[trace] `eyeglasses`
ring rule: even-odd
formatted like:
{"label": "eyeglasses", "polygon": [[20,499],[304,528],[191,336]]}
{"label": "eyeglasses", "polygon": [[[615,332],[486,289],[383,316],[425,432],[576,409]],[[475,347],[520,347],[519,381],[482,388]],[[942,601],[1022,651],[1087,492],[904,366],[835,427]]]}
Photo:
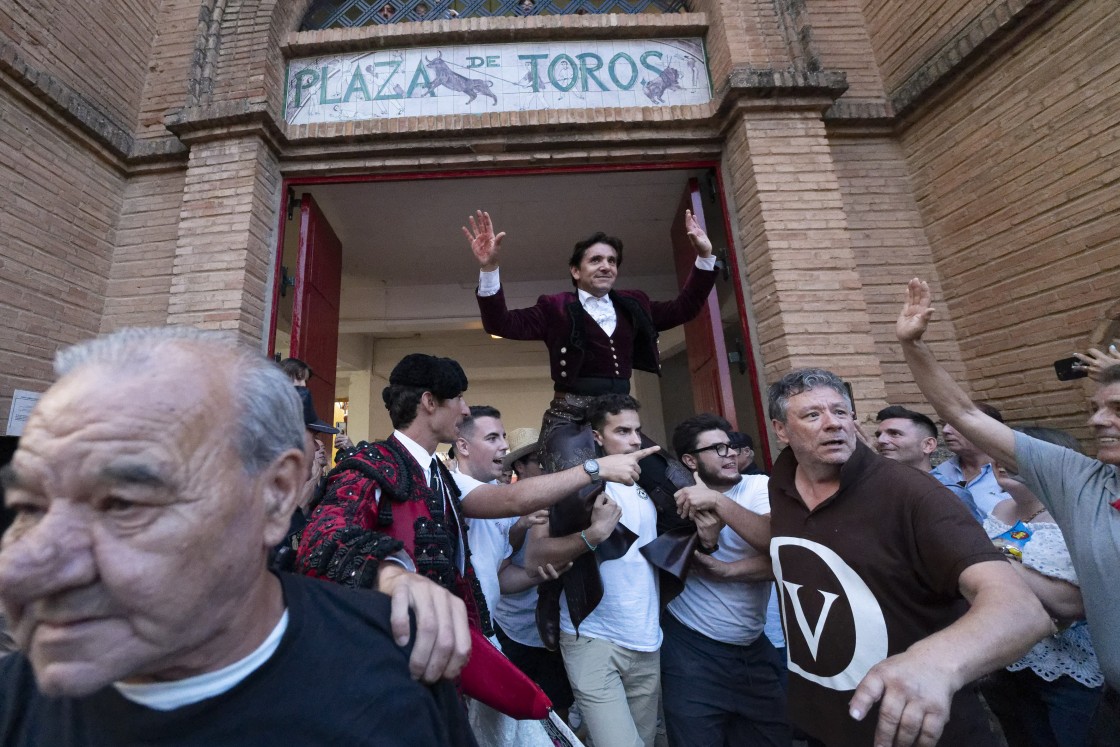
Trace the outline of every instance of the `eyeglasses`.
{"label": "eyeglasses", "polygon": [[742,450],[727,443],[717,443],[701,448],[693,450],[687,453],[695,455],[705,451],[714,450],[717,456],[722,458],[728,456],[733,452],[737,454]]}

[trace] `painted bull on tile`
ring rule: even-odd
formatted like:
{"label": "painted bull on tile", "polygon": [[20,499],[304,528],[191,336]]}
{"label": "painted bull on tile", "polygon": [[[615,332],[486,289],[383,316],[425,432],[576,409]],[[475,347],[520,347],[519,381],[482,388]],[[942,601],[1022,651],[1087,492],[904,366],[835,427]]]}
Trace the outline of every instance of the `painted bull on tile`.
{"label": "painted bull on tile", "polygon": [[428,94],[434,96],[434,89],[440,86],[469,95],[468,104],[474,101],[479,94],[493,99],[493,104],[497,105],[497,98],[491,90],[492,82],[481,79],[471,79],[453,71],[446,61],[442,60],[442,52],[440,52],[435,59],[424,58],[426,66],[432,69],[435,74],[434,80],[427,84]]}

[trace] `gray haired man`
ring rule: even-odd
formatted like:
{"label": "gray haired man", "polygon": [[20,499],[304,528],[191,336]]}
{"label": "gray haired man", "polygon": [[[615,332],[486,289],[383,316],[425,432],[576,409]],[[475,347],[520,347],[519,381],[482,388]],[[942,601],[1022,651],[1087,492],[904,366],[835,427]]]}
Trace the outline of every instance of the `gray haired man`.
{"label": "gray haired man", "polygon": [[[834,747],[881,745],[994,745],[978,696],[965,686],[980,676],[1012,662],[1053,628],[1048,615],[960,502],[949,498],[935,478],[880,456],[857,440],[852,404],[841,379],[822,369],[802,369],[789,373],[769,389],[769,412],[777,438],[787,447],[775,463],[769,485],[771,513],[771,558],[782,600],[788,649],[790,714],[792,722],[816,740]],[[962,596],[972,606],[960,616]]]}
{"label": "gray haired man", "polygon": [[[123,331],[64,351],[55,363],[59,379],[43,396],[27,423],[19,449],[3,475],[8,505],[18,513],[0,548],[0,594],[22,651],[0,662],[0,743],[5,745],[186,744],[402,744],[473,743],[449,682],[429,688],[409,677],[409,651],[396,645],[409,639],[408,606],[436,605],[448,592],[410,573],[381,588],[394,593],[392,617],[389,597],[267,571],[267,551],[283,537],[308,469],[299,399],[289,380],[270,361],[219,336],[184,328]],[[416,672],[424,672],[431,652],[446,664],[439,673],[453,678],[463,665],[454,634],[417,642]]]}

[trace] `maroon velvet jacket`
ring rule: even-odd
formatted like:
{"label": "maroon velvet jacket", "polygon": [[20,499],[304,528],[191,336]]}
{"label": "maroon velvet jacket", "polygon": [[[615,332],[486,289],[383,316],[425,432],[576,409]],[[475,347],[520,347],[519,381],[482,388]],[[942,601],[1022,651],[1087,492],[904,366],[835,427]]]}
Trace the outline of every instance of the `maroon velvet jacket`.
{"label": "maroon velvet jacket", "polygon": [[611,291],[610,296],[615,305],[617,320],[615,333],[609,338],[583,308],[575,292],[541,296],[533,307],[514,310],[507,309],[503,290],[490,297],[477,297],[484,328],[488,333],[511,339],[544,341],[549,349],[551,376],[558,390],[566,391],[570,381],[583,377],[629,379],[634,368],[660,374],[657,333],[685,323],[698,314],[712,289],[718,270],[706,271],[694,267],[676,299],[666,302],[651,301],[644,292],[636,290]]}

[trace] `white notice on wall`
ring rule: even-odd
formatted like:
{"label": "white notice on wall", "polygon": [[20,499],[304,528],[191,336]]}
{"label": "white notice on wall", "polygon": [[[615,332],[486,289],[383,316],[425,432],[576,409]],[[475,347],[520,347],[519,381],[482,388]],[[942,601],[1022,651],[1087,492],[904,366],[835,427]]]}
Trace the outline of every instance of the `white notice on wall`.
{"label": "white notice on wall", "polygon": [[42,393],[16,389],[13,393],[12,403],[7,423],[6,436],[21,436],[24,426],[33,408],[41,396]]}

